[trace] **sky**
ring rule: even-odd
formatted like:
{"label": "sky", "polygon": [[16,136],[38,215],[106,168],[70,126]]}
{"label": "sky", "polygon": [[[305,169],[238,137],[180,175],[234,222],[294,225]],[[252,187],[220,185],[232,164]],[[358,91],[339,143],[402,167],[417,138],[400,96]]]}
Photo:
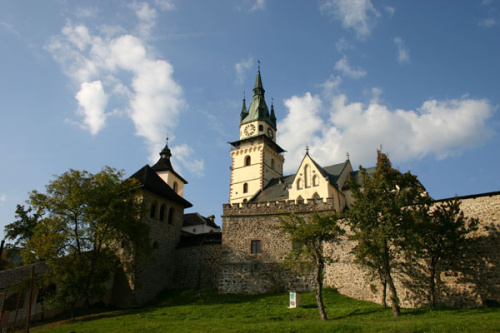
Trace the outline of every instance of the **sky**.
{"label": "sky", "polygon": [[229,200],[230,163],[230,142],[239,140],[239,116],[244,95],[250,100],[259,62],[268,106],[273,103],[278,121],[277,142],[285,151],[285,174],[295,173],[308,145],[310,156],[323,166],[344,162],[347,152],[354,168],[375,166],[377,148],[388,154],[395,168],[415,174],[435,199],[500,191],[500,110],[500,0],[411,1],[389,0],[328,0],[310,1],[288,0],[171,0],[137,1],[0,0],[0,237],[4,225],[14,221],[16,204],[25,204],[31,190],[43,191],[50,181],[71,168],[97,172],[107,165],[122,170],[128,177],[146,164],[155,164],[168,136],[175,170],[187,180],[184,195],[194,206],[186,211],[216,216],[216,223],[221,224],[222,205]]}

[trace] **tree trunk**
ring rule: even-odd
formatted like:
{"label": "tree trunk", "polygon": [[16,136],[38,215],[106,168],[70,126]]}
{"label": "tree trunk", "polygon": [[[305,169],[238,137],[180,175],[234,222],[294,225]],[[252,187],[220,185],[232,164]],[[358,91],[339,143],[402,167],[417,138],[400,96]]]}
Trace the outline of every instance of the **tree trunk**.
{"label": "tree trunk", "polygon": [[378,269],[378,271],[381,283],[383,287],[382,299],[382,303],[385,309],[386,307],[387,309],[387,304],[386,300],[387,296],[387,282],[382,273],[381,269]]}
{"label": "tree trunk", "polygon": [[434,307],[436,304],[436,297],[435,284],[436,268],[433,266],[431,266],[430,269],[429,288],[430,294],[429,292],[430,301],[430,305]]}
{"label": "tree trunk", "polygon": [[322,283],[323,285],[322,277],[322,273],[324,264],[323,264],[321,260],[317,259],[316,268],[316,280],[317,284],[316,299],[321,318],[323,321],[327,321],[327,316],[324,307],[322,296]]}
{"label": "tree trunk", "polygon": [[386,282],[388,283],[389,289],[391,293],[391,303],[392,310],[394,317],[398,317],[400,316],[400,312],[399,299],[397,295],[397,292],[391,275],[390,272],[386,272]]}

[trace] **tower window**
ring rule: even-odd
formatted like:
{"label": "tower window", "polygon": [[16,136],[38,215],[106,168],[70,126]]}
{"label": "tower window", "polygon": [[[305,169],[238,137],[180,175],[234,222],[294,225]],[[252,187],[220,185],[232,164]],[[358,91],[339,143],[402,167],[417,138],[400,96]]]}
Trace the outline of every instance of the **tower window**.
{"label": "tower window", "polygon": [[251,164],[251,157],[247,155],[245,158],[244,163],[245,166],[250,166]]}
{"label": "tower window", "polygon": [[168,217],[168,224],[173,224],[174,213],[174,209],[172,206],[169,210]]}
{"label": "tower window", "polygon": [[167,205],[163,204],[160,206],[159,219],[162,223],[164,221],[166,206]]}
{"label": "tower window", "polygon": [[248,193],[248,183],[244,183],[243,186],[243,193]]}
{"label": "tower window", "polygon": [[264,130],[263,125],[259,125],[259,132],[262,132]]}
{"label": "tower window", "polygon": [[251,243],[251,254],[257,254],[261,253],[261,241],[259,240],[252,240]]}
{"label": "tower window", "polygon": [[157,207],[156,202],[155,202],[151,204],[150,211],[150,218],[155,218],[156,214],[156,211]]}
{"label": "tower window", "polygon": [[271,169],[273,169],[274,171],[275,167],[275,163],[274,159],[271,159]]}
{"label": "tower window", "polygon": [[175,180],[173,184],[173,189],[175,193],[178,193],[178,184]]}

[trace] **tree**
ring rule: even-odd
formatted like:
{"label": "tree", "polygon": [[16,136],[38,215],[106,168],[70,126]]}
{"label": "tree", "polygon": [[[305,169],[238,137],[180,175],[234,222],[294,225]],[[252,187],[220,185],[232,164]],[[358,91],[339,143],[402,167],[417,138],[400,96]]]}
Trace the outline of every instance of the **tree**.
{"label": "tree", "polygon": [[35,211],[43,217],[31,228],[32,233],[22,253],[25,263],[45,260],[49,268],[44,280],[45,285],[56,284],[54,299],[73,308],[80,300],[88,305],[91,298],[102,294],[103,282],[107,281],[117,267],[116,246],[126,246],[130,244],[135,251],[147,250],[149,233],[147,226],[139,219],[144,210],[139,193],[138,183],[132,179],[122,180],[123,172],[106,167],[94,175],[86,171],[70,170],[57,177],[46,186],[46,194],[32,191],[28,202],[30,206],[27,211]]}
{"label": "tree", "polygon": [[7,239],[14,241],[14,245],[17,246],[24,247],[31,238],[33,234],[34,229],[37,224],[42,216],[42,212],[40,211],[33,213],[33,208],[28,206],[27,210],[24,205],[17,205],[16,210],[16,215],[17,220],[12,223],[6,225],[4,229],[5,233]]}
{"label": "tree", "polygon": [[293,214],[287,219],[282,219],[280,225],[280,229],[289,236],[291,243],[291,251],[285,256],[284,265],[292,270],[299,271],[304,268],[310,269],[314,269],[314,275],[317,286],[316,295],[316,299],[321,318],[323,320],[327,320],[327,316],[325,312],[322,294],[324,268],[325,264],[331,258],[324,251],[324,246],[327,242],[332,243],[338,241],[338,237],[346,233],[339,225],[340,217],[337,213],[323,216],[316,213],[307,221],[302,217]]}
{"label": "tree", "polygon": [[406,239],[411,237],[413,221],[410,206],[423,200],[427,200],[425,190],[415,176],[408,172],[404,174],[393,168],[387,155],[378,150],[377,155],[377,163],[374,174],[370,175],[365,169],[360,166],[361,184],[355,178],[348,181],[354,201],[349,213],[348,220],[353,234],[352,238],[358,242],[353,251],[358,261],[372,269],[377,270],[383,282],[387,283],[391,296],[391,305],[394,316],[400,316],[400,309],[399,300],[393,277],[394,272],[398,267],[401,257],[406,245]]}
{"label": "tree", "polygon": [[474,218],[466,218],[460,208],[461,202],[456,198],[452,200],[447,200],[441,203],[419,205],[415,207],[414,211],[416,223],[415,224],[416,231],[413,252],[416,257],[425,261],[428,272],[428,277],[429,299],[431,306],[436,306],[436,287],[442,268],[442,261],[451,261],[464,251],[466,243],[466,236],[471,232],[477,229],[478,220]]}

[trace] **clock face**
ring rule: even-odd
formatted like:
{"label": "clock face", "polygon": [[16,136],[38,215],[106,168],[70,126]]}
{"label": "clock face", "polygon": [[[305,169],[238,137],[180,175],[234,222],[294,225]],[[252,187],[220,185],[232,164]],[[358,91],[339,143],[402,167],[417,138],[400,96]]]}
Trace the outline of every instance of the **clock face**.
{"label": "clock face", "polygon": [[251,125],[247,125],[244,129],[244,132],[245,136],[250,136],[254,134],[256,129],[255,125],[253,124],[249,124]]}
{"label": "clock face", "polygon": [[267,133],[270,138],[272,139],[274,134],[272,129],[270,128],[269,127]]}

